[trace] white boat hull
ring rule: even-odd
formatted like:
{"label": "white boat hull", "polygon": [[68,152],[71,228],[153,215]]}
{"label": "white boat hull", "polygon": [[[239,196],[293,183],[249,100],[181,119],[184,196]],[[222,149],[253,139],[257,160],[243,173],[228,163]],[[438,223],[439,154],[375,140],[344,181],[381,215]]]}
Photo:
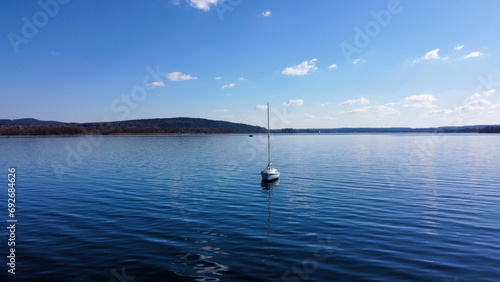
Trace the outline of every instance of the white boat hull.
{"label": "white boat hull", "polygon": [[266,167],[261,173],[263,180],[270,181],[278,179],[280,176],[280,171],[274,168]]}

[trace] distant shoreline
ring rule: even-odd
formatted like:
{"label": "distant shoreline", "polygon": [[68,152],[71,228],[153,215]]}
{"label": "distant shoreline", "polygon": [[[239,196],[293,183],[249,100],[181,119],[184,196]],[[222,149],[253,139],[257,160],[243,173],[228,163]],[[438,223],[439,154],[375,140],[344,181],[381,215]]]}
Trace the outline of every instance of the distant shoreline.
{"label": "distant shoreline", "polygon": [[[239,133],[241,132],[227,132],[223,133],[120,133],[100,134],[96,133],[80,134],[14,134],[10,135],[4,134],[0,134],[0,138],[33,137],[49,137],[53,136],[62,137],[95,136],[189,136],[212,135],[265,135],[265,133],[259,132]],[[335,132],[324,132],[320,133],[316,132],[296,132],[292,133],[288,132],[281,132],[278,130],[272,130],[270,134],[281,135],[358,135],[381,134],[392,134],[396,135],[415,134],[479,134],[494,134],[500,132],[482,132],[474,131],[476,132],[469,131],[465,132],[455,131],[423,131],[411,132],[395,131],[391,132],[385,131],[357,131]]]}
{"label": "distant shoreline", "polygon": [[[0,136],[41,136],[45,135],[64,136],[93,135],[178,135],[187,134],[191,135],[210,134],[252,134],[267,133],[267,128],[246,124],[196,118],[166,118],[164,119],[150,119],[92,123],[66,123],[54,121],[42,121],[35,119],[20,119],[14,120],[0,119]],[[348,128],[317,128],[301,129],[287,128],[270,130],[273,133],[285,133],[292,134],[296,133],[309,134],[332,134],[353,133],[357,134],[370,133],[500,133],[500,125],[475,125],[471,126],[450,126],[426,128],[393,127],[387,128],[352,127]]]}

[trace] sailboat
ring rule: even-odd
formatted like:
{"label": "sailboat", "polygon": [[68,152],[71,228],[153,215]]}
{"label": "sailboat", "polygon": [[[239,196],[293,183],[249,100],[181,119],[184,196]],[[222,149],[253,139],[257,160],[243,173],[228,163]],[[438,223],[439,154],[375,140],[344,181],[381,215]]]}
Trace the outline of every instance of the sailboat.
{"label": "sailboat", "polygon": [[267,167],[263,170],[261,172],[262,179],[266,181],[272,181],[280,178],[280,172],[276,168],[272,168],[271,165],[270,144],[270,136],[269,107],[269,103],[267,103],[267,115],[268,135],[268,163]]}

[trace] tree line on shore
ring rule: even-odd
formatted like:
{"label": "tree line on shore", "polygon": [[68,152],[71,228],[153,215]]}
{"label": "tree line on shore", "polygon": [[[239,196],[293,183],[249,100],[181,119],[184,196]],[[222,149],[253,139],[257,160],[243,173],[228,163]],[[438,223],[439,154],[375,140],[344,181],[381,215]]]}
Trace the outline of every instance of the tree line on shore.
{"label": "tree line on shore", "polygon": [[[131,120],[127,121],[92,123],[69,123],[41,121],[33,119],[11,120],[0,120],[0,135],[84,135],[91,134],[98,135],[121,134],[213,134],[236,133],[266,133],[266,128],[244,124],[194,118],[170,118],[163,119]],[[434,128],[349,128],[315,129],[300,129],[286,128],[278,130],[271,130],[275,133],[426,133],[500,133],[500,125],[488,126],[483,126],[446,127]]]}
{"label": "tree line on shore", "polygon": [[500,126],[486,126],[486,127],[479,129],[479,133],[500,133]]}
{"label": "tree line on shore", "polygon": [[25,119],[17,121],[15,120],[0,120],[0,135],[80,135],[93,134],[98,135],[121,134],[212,134],[235,133],[262,133],[266,131],[264,127],[255,126],[244,124],[193,118],[171,118],[165,119],[131,120],[127,121],[92,123],[72,123],[50,122],[44,122],[32,119],[28,121]]}

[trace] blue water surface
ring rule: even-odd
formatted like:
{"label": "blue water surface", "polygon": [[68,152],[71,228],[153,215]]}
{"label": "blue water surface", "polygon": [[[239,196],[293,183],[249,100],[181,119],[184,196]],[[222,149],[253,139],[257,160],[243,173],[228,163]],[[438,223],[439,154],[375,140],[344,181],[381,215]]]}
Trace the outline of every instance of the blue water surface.
{"label": "blue water surface", "polygon": [[[271,136],[273,166],[281,170],[281,179],[273,184],[261,183],[260,172],[267,164],[267,135],[227,135],[30,137],[0,137],[0,173],[4,188],[3,232],[0,250],[4,260],[0,279],[70,281],[231,281],[239,280],[306,281],[358,280],[498,281],[500,273],[500,157],[496,152],[500,146],[500,136],[475,134],[423,134],[309,135],[292,134]],[[16,275],[9,275],[7,263],[8,248],[7,174],[11,166],[16,170]]]}

